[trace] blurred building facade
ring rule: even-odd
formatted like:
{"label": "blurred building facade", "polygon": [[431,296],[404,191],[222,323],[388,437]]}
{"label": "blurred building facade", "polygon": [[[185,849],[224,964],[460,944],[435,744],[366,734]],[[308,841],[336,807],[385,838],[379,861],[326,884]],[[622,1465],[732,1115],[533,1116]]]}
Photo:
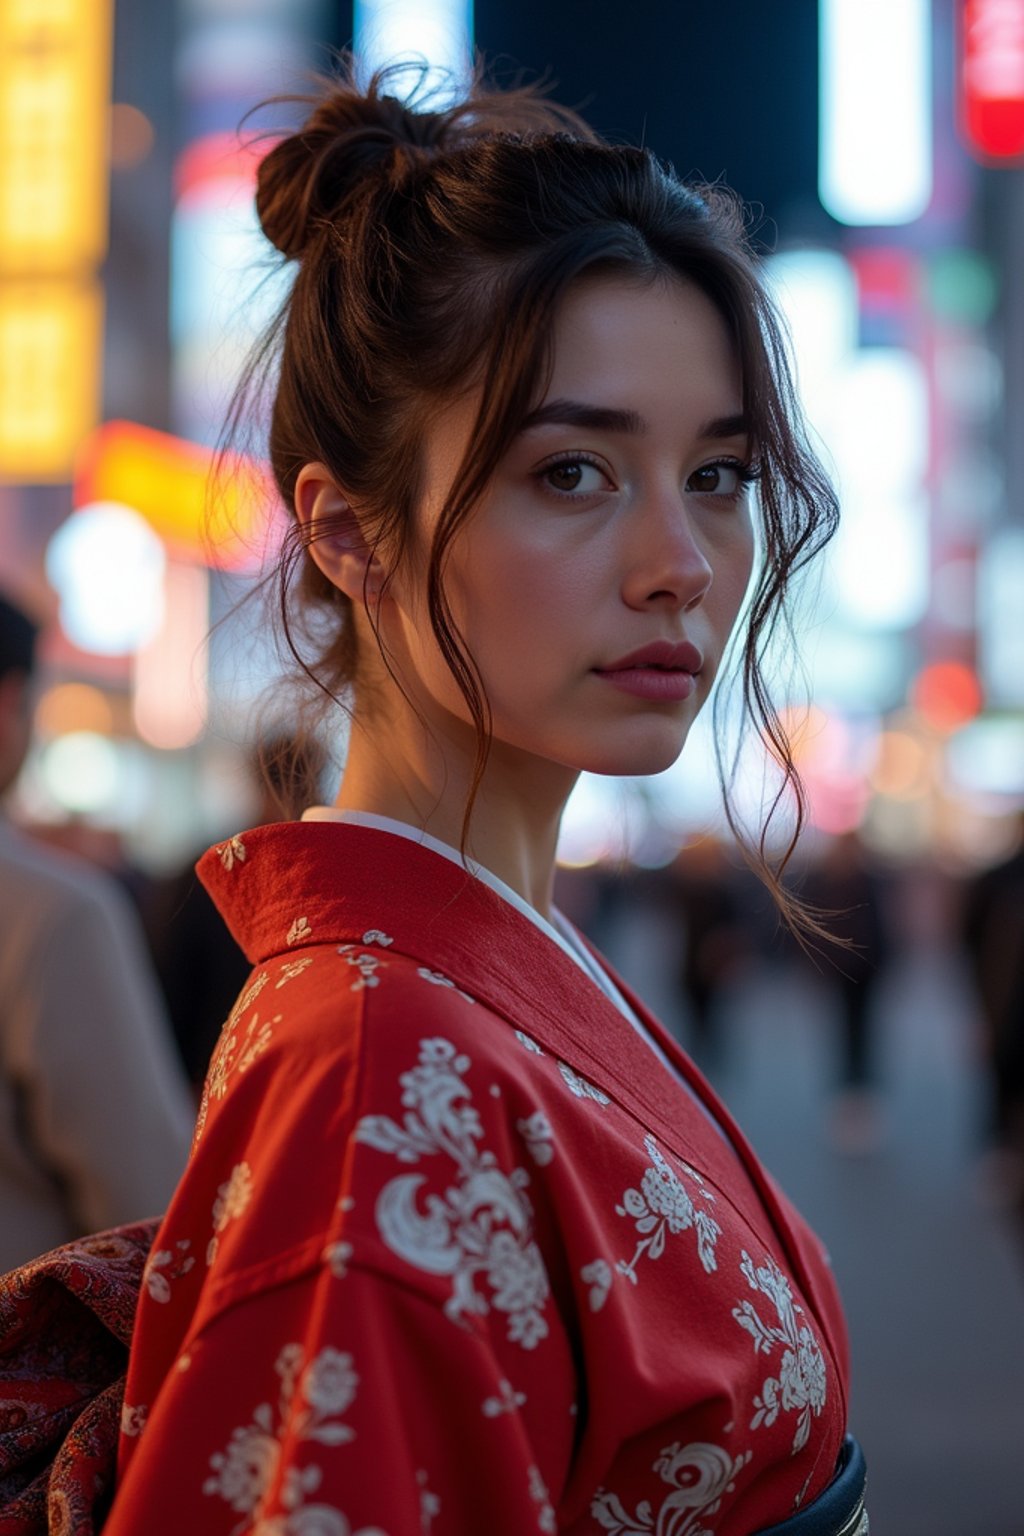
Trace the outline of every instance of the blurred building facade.
{"label": "blurred building facade", "polygon": [[[116,829],[142,863],[158,869],[246,815],[243,763],[280,661],[254,611],[233,616],[277,524],[256,464],[237,464],[221,536],[204,543],[204,476],[245,352],[285,291],[256,229],[251,201],[256,154],[238,127],[261,98],[303,89],[307,73],[354,39],[408,38],[415,48],[459,26],[502,76],[544,73],[610,137],[647,142],[695,177],[726,180],[751,204],[751,239],[764,255],[790,328],[806,410],[840,482],[845,523],[822,572],[801,598],[808,678],[778,677],[820,839],[857,829],[876,854],[897,864],[933,859],[968,873],[1009,853],[1024,792],[1024,641],[1016,619],[1024,580],[1024,448],[1012,427],[1024,382],[1024,315],[1014,264],[1022,230],[1021,149],[1005,129],[1024,54],[1024,4],[987,7],[982,0],[899,0],[885,11],[905,93],[919,80],[923,165],[917,206],[836,217],[828,118],[858,85],[831,79],[828,36],[843,22],[844,0],[794,0],[783,8],[736,0],[720,7],[641,0],[626,15],[609,0],[489,0],[440,7],[434,35],[422,30],[431,7],[351,5],[332,0],[179,0],[177,6],[3,3],[8,107],[1,129],[38,170],[57,154],[32,101],[75,89],[103,131],[82,134],[76,176],[51,196],[92,196],[91,237],[65,274],[0,223],[0,283],[10,298],[68,281],[102,308],[101,344],[75,350],[80,378],[63,382],[80,415],[45,474],[14,448],[0,468],[1,579],[54,617],[37,746],[21,788],[25,816],[46,822],[74,818]],[[681,846],[723,825],[704,727],[672,770],[647,783],[584,780],[567,813],[562,854],[570,865],[612,860],[667,866]],[[764,762],[756,742],[739,758],[739,799],[756,823]],[[1001,159],[976,141],[994,111],[983,91],[1000,92]],[[0,377],[19,382],[18,336],[0,326]],[[261,133],[285,126],[296,109],[283,103],[252,120]],[[872,89],[884,128],[885,88],[876,57]],[[28,173],[5,190],[13,207]],[[907,54],[918,26],[918,72]]]}

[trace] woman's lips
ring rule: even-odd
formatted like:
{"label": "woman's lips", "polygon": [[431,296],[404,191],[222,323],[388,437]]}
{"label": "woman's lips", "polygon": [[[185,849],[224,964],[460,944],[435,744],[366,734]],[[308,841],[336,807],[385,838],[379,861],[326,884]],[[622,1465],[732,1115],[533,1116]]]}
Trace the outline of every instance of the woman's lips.
{"label": "woman's lips", "polygon": [[696,688],[696,677],[692,672],[680,669],[662,669],[655,667],[632,666],[619,669],[595,671],[595,675],[622,691],[643,699],[659,702],[678,702],[688,699]]}

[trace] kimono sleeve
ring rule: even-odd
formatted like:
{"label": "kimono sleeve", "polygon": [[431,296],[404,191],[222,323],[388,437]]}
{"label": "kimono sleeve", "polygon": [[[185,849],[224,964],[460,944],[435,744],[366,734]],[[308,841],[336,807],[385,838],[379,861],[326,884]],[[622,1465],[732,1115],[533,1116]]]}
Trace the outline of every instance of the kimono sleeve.
{"label": "kimono sleeve", "polygon": [[220,1315],[177,1360],[150,1413],[145,1404],[125,1404],[123,1431],[136,1437],[104,1536],[124,1536],[153,1527],[153,1511],[173,1512],[172,1528],[203,1536],[458,1536],[477,1529],[497,1536],[556,1531],[556,1519],[544,1477],[560,1474],[545,1461],[545,1445],[532,1443],[517,1401],[483,1327],[453,1322],[431,1297],[370,1270],[349,1269],[340,1275],[327,1270],[255,1296]]}

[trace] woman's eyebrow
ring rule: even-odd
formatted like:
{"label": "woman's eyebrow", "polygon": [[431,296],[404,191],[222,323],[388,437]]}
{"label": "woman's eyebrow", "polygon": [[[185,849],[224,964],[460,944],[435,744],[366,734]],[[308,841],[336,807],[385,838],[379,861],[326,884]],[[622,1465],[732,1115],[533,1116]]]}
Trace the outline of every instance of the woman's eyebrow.
{"label": "woman's eyebrow", "polygon": [[704,423],[698,430],[697,437],[703,440],[725,439],[742,436],[751,437],[751,426],[749,418],[741,412],[712,419]]}
{"label": "woman's eyebrow", "polygon": [[[552,424],[574,426],[594,430],[642,436],[650,430],[646,419],[633,410],[598,406],[562,398],[546,402],[529,413],[524,419],[519,430],[524,432],[539,426]],[[750,422],[742,412],[706,420],[699,428],[696,435],[701,440],[716,440],[750,435]]]}
{"label": "woman's eyebrow", "polygon": [[631,410],[603,407],[567,399],[554,399],[543,404],[528,414],[521,424],[520,431],[526,431],[537,426],[551,424],[566,425],[636,435],[641,435],[648,431],[648,424],[639,414]]}

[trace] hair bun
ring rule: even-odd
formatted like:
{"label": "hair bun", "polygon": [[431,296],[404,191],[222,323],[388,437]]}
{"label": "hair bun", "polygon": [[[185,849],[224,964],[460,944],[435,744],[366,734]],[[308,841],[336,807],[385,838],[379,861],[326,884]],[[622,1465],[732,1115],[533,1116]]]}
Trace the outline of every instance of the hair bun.
{"label": "hair bun", "polygon": [[[594,142],[596,136],[575,112],[545,99],[544,87],[520,84],[501,90],[486,85],[479,65],[466,96],[441,110],[426,110],[418,104],[437,99],[438,89],[425,62],[412,66],[400,61],[377,70],[365,88],[356,84],[354,57],[343,54],[341,74],[321,79],[321,93],[299,99],[312,109],[302,129],[276,143],[259,165],[255,205],[265,234],[287,258],[302,258],[316,232],[343,212],[346,203],[373,173],[394,165],[397,152],[404,152],[406,165],[496,135],[527,137],[557,134]],[[421,77],[406,106],[393,92],[407,89],[409,68],[418,69]]]}
{"label": "hair bun", "polygon": [[440,146],[451,123],[451,113],[416,111],[378,89],[387,72],[376,75],[365,93],[348,80],[331,82],[325,94],[317,100],[302,129],[276,143],[259,164],[255,205],[265,235],[287,258],[301,258],[317,228],[337,215],[370,173],[391,162],[397,149],[419,156]]}

